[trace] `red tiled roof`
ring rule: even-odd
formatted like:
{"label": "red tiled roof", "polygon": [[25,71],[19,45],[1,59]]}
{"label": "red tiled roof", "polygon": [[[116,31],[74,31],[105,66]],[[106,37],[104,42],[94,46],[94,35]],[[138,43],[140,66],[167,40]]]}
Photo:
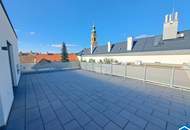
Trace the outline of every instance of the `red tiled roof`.
{"label": "red tiled roof", "polygon": [[79,61],[77,55],[73,53],[72,53],[68,55],[68,60],[71,61]]}
{"label": "red tiled roof", "polygon": [[52,62],[57,62],[61,61],[61,55],[59,54],[37,54],[35,57],[36,63],[40,63],[39,62],[44,59]]}
{"label": "red tiled roof", "polygon": [[[21,63],[38,63],[42,60],[47,60],[53,62],[57,62],[61,61],[62,58],[60,54],[52,54],[54,53],[50,54],[39,54],[35,53],[37,54],[29,54],[25,55],[27,54],[22,54],[20,55],[20,59]],[[69,54],[68,55],[68,60],[71,62],[75,61],[79,61],[77,55],[73,53]]]}

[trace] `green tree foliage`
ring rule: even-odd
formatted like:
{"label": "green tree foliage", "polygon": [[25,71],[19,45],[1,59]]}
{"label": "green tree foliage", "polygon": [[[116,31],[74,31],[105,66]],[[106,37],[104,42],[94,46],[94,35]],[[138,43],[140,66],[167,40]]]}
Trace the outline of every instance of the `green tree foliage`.
{"label": "green tree foliage", "polygon": [[95,63],[95,60],[93,59],[89,59],[89,63]]}
{"label": "green tree foliage", "polygon": [[64,42],[62,44],[61,52],[62,62],[67,62],[68,61],[68,57],[67,48]]}
{"label": "green tree foliage", "polygon": [[113,59],[110,59],[106,58],[102,61],[106,64],[112,64],[113,63]]}

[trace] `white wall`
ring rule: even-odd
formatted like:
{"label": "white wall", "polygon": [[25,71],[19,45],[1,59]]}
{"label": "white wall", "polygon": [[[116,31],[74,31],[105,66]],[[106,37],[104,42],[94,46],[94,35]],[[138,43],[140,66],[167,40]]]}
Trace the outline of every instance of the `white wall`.
{"label": "white wall", "polygon": [[82,55],[82,60],[86,60],[88,63],[89,59],[95,59],[97,63],[98,61],[99,63],[100,59],[102,60],[106,58],[107,58],[111,59],[116,60],[123,63],[130,62],[142,61],[144,63],[153,63],[158,62],[166,64],[177,64],[190,63],[190,51],[189,54],[182,54],[172,55],[174,54],[170,55],[168,54],[160,55],[162,54],[154,55],[143,55],[139,53],[138,55],[106,55],[102,56],[104,55],[83,56]]}
{"label": "white wall", "polygon": [[7,121],[12,104],[14,98],[13,93],[13,87],[11,79],[11,72],[9,62],[8,51],[6,50],[2,50],[1,47],[6,46],[7,46],[7,40],[12,45],[13,51],[13,59],[14,67],[12,68],[14,72],[13,71],[14,81],[14,86],[17,86],[19,81],[20,76],[20,72],[17,72],[17,66],[19,66],[18,50],[18,46],[17,39],[12,28],[4,11],[1,4],[0,5],[0,58],[1,62],[0,67],[0,126],[5,125]]}

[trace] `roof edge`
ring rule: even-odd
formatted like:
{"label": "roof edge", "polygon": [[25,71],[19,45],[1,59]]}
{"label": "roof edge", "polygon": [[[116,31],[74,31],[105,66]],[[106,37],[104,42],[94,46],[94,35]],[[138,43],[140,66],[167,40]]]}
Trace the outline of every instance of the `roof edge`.
{"label": "roof edge", "polygon": [[155,51],[151,51],[141,52],[137,52],[121,53],[113,53],[109,54],[111,53],[102,54],[104,53],[100,54],[95,54],[81,55],[81,56],[85,57],[89,57],[90,55],[90,57],[105,56],[125,56],[140,55],[166,55],[170,54],[171,55],[176,55],[174,54],[179,55],[179,54],[184,55],[188,55],[186,54],[190,55],[190,49],[183,49],[181,50],[171,50]]}
{"label": "roof edge", "polygon": [[18,39],[16,32],[12,24],[7,12],[4,5],[3,4],[2,0],[0,0],[0,4],[2,7],[9,22],[9,24],[10,24],[13,31],[17,39]]}

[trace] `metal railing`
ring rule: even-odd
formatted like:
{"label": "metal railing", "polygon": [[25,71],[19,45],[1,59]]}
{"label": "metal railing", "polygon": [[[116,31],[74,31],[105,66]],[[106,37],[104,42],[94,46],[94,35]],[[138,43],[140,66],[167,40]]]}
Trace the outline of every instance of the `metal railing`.
{"label": "metal railing", "polygon": [[123,65],[107,64],[89,63],[85,62],[81,62],[81,69],[95,72],[105,74],[117,76],[121,76],[122,77],[136,79],[141,80],[145,82],[150,82],[154,83],[168,86],[172,87],[176,87],[181,88],[190,89],[190,69],[185,69],[173,66],[166,66],[142,65]]}

